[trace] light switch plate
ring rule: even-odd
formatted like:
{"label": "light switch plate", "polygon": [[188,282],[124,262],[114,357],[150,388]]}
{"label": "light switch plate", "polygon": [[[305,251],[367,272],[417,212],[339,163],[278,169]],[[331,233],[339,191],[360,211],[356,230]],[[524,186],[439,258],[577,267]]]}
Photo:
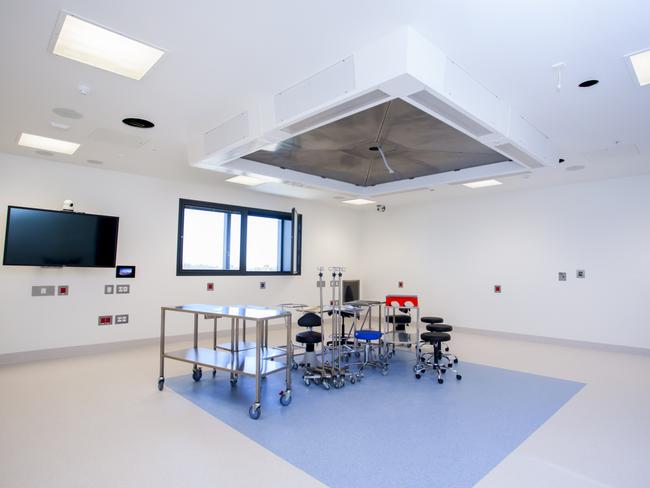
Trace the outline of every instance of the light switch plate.
{"label": "light switch plate", "polygon": [[576,278],[580,279],[584,279],[586,276],[585,270],[577,270],[576,273]]}
{"label": "light switch plate", "polygon": [[114,285],[110,284],[108,284],[104,286],[104,294],[114,294]]}
{"label": "light switch plate", "polygon": [[558,280],[561,281],[567,281],[567,273],[565,272],[559,272],[558,275]]}
{"label": "light switch plate", "polygon": [[120,315],[115,315],[115,324],[122,324],[122,325],[130,323],[129,322],[129,315],[127,314],[118,314]]}
{"label": "light switch plate", "polygon": [[32,297],[50,296],[54,296],[55,294],[55,286],[51,286],[50,285],[46,286],[32,286]]}

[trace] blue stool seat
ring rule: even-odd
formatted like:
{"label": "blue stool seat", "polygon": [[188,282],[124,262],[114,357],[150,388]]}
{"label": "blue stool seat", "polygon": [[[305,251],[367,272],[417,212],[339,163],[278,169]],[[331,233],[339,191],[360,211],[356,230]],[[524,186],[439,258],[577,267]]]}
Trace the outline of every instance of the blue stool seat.
{"label": "blue stool seat", "polygon": [[373,340],[377,340],[381,338],[383,334],[379,331],[373,330],[360,330],[355,333],[355,337],[360,340],[370,341]]}

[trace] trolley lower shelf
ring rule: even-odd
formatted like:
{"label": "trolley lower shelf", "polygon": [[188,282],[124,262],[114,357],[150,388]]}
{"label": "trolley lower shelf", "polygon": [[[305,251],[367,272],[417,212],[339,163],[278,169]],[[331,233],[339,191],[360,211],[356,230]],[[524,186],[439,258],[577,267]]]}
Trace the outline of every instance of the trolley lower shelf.
{"label": "trolley lower shelf", "polygon": [[[256,361],[255,350],[248,350],[231,353],[227,351],[218,349],[216,350],[205,348],[190,348],[165,353],[164,357],[170,359],[176,360],[199,365],[205,367],[240,374],[256,376]],[[262,348],[260,363],[260,375],[265,376],[280,371],[284,371],[286,367],[286,362],[269,359],[271,357],[276,357],[280,355],[286,355],[286,351],[282,351],[272,348]],[[282,354],[275,355],[275,351]]]}

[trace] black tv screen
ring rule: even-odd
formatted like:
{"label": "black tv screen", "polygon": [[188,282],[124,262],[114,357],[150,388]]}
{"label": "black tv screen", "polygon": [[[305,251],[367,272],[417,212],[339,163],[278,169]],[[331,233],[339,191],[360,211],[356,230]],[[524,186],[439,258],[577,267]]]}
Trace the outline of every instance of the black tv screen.
{"label": "black tv screen", "polygon": [[99,267],[115,267],[117,244],[119,217],[9,206],[8,211],[3,261],[3,265],[46,266]]}

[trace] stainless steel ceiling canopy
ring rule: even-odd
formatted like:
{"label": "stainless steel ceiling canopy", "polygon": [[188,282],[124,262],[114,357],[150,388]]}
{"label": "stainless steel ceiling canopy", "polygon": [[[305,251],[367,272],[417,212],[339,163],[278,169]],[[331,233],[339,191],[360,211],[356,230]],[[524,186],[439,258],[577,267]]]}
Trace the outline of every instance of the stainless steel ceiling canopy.
{"label": "stainless steel ceiling canopy", "polygon": [[[414,178],[500,162],[507,158],[418,108],[399,99],[395,99],[333,122],[278,143],[272,150],[259,150],[243,158],[282,168],[341,181],[364,187],[395,181]],[[376,146],[381,147],[394,173],[390,174],[377,151]]]}
{"label": "stainless steel ceiling canopy", "polygon": [[[259,175],[277,181],[268,185],[293,184],[371,198],[382,195],[470,181],[515,175],[557,165],[559,156],[550,139],[453,60],[410,26],[404,26],[371,42],[335,63],[271,96],[261,97],[225,118],[215,113],[213,122],[205,121],[189,136],[188,159],[193,166],[233,174]],[[380,152],[368,151],[371,146],[382,147],[389,165],[384,165]]]}

